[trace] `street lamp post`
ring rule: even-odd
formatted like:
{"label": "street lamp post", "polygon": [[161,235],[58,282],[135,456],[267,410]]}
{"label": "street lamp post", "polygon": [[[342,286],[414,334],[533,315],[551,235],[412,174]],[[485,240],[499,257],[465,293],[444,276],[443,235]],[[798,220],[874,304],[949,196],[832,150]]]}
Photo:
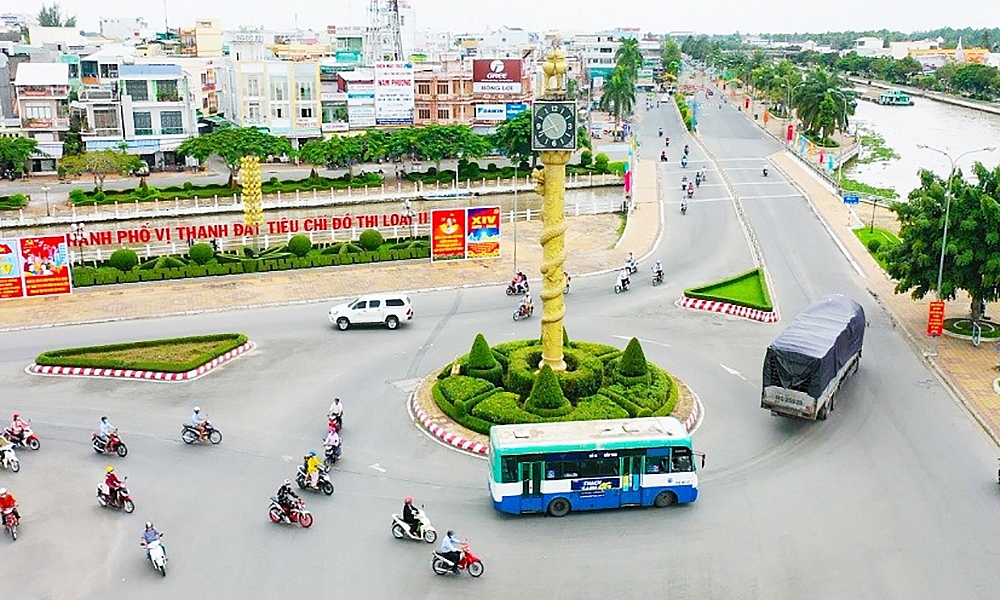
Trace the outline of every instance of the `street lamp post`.
{"label": "street lamp post", "polygon": [[43,191],[46,208],[46,216],[51,218],[51,210],[50,206],[48,193],[51,189],[50,186],[41,186],[42,193]]}
{"label": "street lamp post", "polygon": [[[979,152],[993,152],[996,147],[990,146],[968,151],[961,154],[954,158],[948,152],[923,144],[917,144],[917,148],[933,151],[943,155],[950,161],[950,168],[947,187],[945,188],[946,208],[943,229],[942,242],[936,288],[936,294],[938,301],[942,301],[942,282],[950,215],[950,206],[953,188],[953,181],[958,161],[968,155]],[[926,355],[932,357],[937,355],[937,336],[932,336],[931,343]]]}

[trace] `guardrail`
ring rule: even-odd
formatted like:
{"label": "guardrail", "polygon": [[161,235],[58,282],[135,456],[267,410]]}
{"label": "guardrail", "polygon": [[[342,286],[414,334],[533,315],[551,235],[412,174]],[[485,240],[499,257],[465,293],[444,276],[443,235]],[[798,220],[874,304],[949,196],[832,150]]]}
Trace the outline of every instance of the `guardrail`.
{"label": "guardrail", "polygon": [[[415,224],[411,225],[379,226],[371,228],[354,227],[350,229],[303,232],[313,244],[352,241],[357,240],[363,229],[378,229],[386,239],[396,239],[410,237],[425,236],[430,234],[430,224]],[[159,255],[184,253],[189,244],[172,242],[163,244],[123,245],[112,244],[106,247],[75,246],[70,248],[70,259],[72,264],[91,261],[102,261],[108,258],[113,250],[123,246],[132,247],[141,257],[146,258]],[[564,211],[567,216],[575,216],[601,214],[620,212],[622,207],[621,199],[616,198],[607,198],[569,204],[565,206]],[[252,236],[239,236],[215,239],[216,251],[239,250],[250,245]],[[540,211],[527,208],[519,211],[511,210],[503,212],[503,221],[507,223],[524,222],[535,220],[541,215]],[[259,240],[263,247],[268,247],[275,243],[287,243],[295,233],[277,235],[261,234]]]}
{"label": "guardrail", "polygon": [[[472,196],[481,195],[510,194],[534,190],[535,185],[529,177],[522,178],[455,182],[444,185],[437,183],[432,186],[420,183],[407,191],[399,181],[394,188],[386,185],[342,190],[331,189],[321,193],[315,190],[310,193],[278,194],[263,197],[264,211],[332,206],[344,206],[418,200],[430,195],[466,192]],[[184,217],[243,212],[242,196],[234,194],[204,198],[124,202],[84,207],[73,205],[68,209],[53,206],[57,213],[52,216],[34,217],[25,215],[23,209],[19,210],[18,217],[13,219],[0,218],[0,227],[24,227],[117,221],[137,219],[142,220],[177,217]],[[576,174],[567,177],[567,189],[582,189],[618,185],[623,185],[623,177],[611,174],[582,176]]]}

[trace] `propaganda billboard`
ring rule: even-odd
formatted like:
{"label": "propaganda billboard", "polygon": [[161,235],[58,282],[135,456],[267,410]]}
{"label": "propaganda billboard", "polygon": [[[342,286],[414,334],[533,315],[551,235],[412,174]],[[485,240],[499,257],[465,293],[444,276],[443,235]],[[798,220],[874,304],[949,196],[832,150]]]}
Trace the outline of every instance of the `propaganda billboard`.
{"label": "propaganda billboard", "polygon": [[466,258],[466,237],[465,233],[466,215],[466,209],[448,209],[432,210],[431,215],[431,261],[460,260]]}
{"label": "propaganda billboard", "polygon": [[466,258],[471,259],[500,258],[500,230],[501,214],[499,205],[490,207],[478,207],[466,209],[467,213],[466,236]]}
{"label": "propaganda billboard", "polygon": [[20,298],[24,296],[23,285],[23,278],[21,272],[21,262],[19,258],[19,246],[17,237],[4,239],[0,238],[0,299],[7,299]]}
{"label": "propaganda billboard", "polygon": [[31,297],[67,294],[72,292],[67,236],[24,237],[19,239],[18,259],[21,265],[21,276],[25,297]]}
{"label": "propaganda billboard", "polygon": [[473,59],[473,92],[488,94],[520,94],[522,90],[521,77],[522,79],[521,64],[520,59]]}

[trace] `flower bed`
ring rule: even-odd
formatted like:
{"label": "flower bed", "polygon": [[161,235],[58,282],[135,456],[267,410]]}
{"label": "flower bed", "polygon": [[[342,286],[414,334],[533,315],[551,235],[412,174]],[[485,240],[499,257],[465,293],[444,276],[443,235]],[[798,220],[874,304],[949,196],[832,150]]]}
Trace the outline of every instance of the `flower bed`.
{"label": "flower bed", "polygon": [[540,340],[526,340],[503,343],[490,348],[480,333],[470,353],[442,369],[432,391],[435,402],[446,415],[468,429],[486,435],[492,425],[543,422],[607,419],[671,415],[679,398],[678,388],[671,375],[645,360],[639,341],[633,338],[624,352],[612,346],[587,342],[570,342],[564,337],[564,352],[567,370],[557,373],[547,368],[537,369],[541,349]]}
{"label": "flower bed", "polygon": [[143,341],[99,346],[71,348],[44,352],[36,358],[35,363],[40,366],[59,367],[72,367],[177,373],[192,371],[247,343],[247,335],[232,333]]}

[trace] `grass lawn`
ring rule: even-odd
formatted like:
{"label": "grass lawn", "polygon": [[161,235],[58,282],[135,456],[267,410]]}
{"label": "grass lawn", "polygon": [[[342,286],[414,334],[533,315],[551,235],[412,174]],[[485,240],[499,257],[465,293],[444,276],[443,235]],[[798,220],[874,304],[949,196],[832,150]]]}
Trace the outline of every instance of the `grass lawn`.
{"label": "grass lawn", "polygon": [[44,352],[36,358],[36,364],[51,366],[82,367],[173,372],[186,372],[194,369],[245,343],[247,339],[245,335],[231,333],[179,338],[141,341],[103,346],[73,348]]}
{"label": "grass lawn", "polygon": [[[945,320],[944,327],[950,332],[971,337],[973,333],[972,327],[973,323],[969,318],[950,318]],[[984,320],[980,322],[980,337],[983,339],[1000,339],[1000,325],[992,322]]]}
{"label": "grass lawn", "polygon": [[[886,270],[886,265],[880,254],[881,249],[891,245],[899,244],[901,240],[893,232],[879,228],[872,229],[868,226],[853,230],[854,233],[866,248],[871,256],[875,259],[883,270]],[[873,252],[868,244],[873,240],[877,240],[880,244],[879,248],[879,252]]]}
{"label": "grass lawn", "polygon": [[773,310],[763,273],[758,269],[754,269],[745,273],[717,282],[703,286],[688,289],[683,293],[688,297],[706,300],[719,301],[769,312]]}

